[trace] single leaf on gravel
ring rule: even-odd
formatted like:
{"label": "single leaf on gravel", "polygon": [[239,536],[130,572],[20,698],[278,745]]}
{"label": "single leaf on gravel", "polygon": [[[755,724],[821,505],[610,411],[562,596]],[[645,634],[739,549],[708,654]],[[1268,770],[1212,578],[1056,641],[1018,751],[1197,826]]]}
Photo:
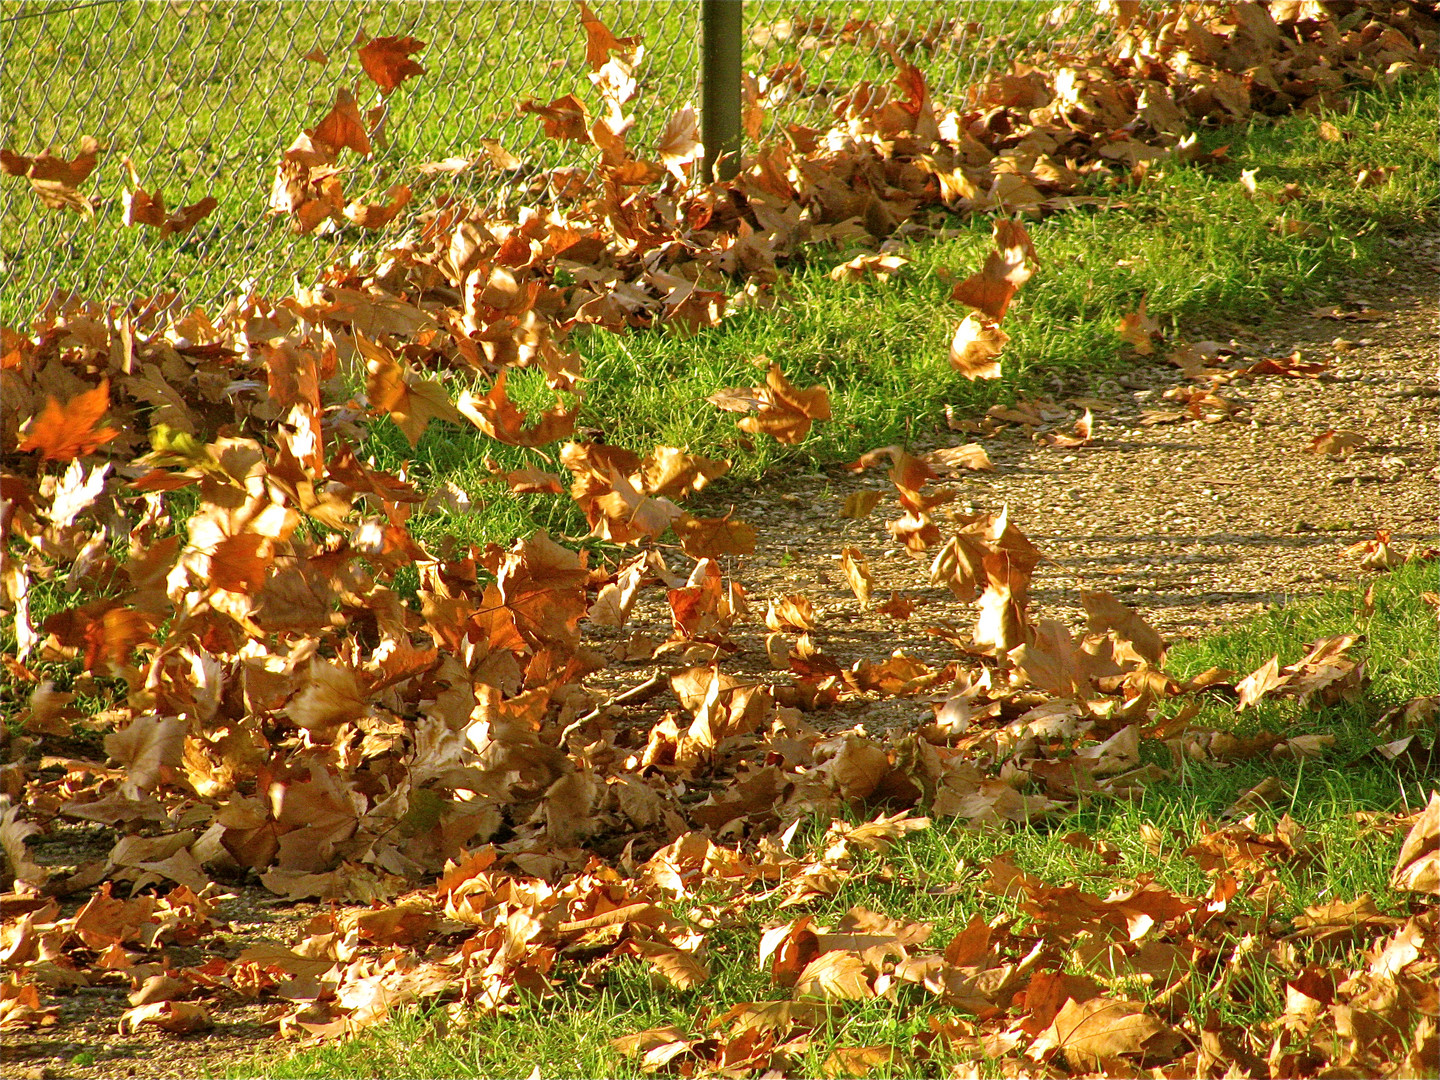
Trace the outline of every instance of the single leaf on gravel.
{"label": "single leaf on gravel", "polygon": [[1304,361],[1298,348],[1288,357],[1263,359],[1240,371],[1239,374],[1252,377],[1267,376],[1276,376],[1292,378],[1317,378],[1330,367],[1325,361]]}
{"label": "single leaf on gravel", "polygon": [[208,1010],[202,1004],[173,1001],[157,1001],[127,1010],[119,1019],[119,1029],[122,1034],[136,1034],[144,1027],[152,1027],[170,1034],[187,1034],[208,1029],[214,1026],[214,1022]]}
{"label": "single leaf on gravel", "polygon": [[12,977],[0,982],[0,1030],[12,1030],[42,1027],[54,1024],[59,1020],[59,1009],[42,1007],[38,990],[34,984],[21,984],[16,978]]}
{"label": "single leaf on gravel", "polygon": [[914,601],[899,596],[896,592],[892,591],[891,597],[876,607],[876,611],[895,619],[902,620],[908,619],[913,613],[917,605]]}
{"label": "single leaf on gravel", "polygon": [[810,598],[803,594],[791,594],[769,602],[765,616],[765,624],[772,631],[804,632],[815,628],[816,614]]}
{"label": "single leaf on gravel", "polygon": [[1355,449],[1368,444],[1368,440],[1357,432],[1346,430],[1329,429],[1311,441],[1306,448],[1306,453],[1323,454],[1336,459],[1344,458]]}
{"label": "single leaf on gravel", "polygon": [[874,580],[864,555],[858,549],[847,545],[841,552],[841,563],[848,582],[862,609],[868,608],[873,590]]}
{"label": "single leaf on gravel", "polygon": [[19,452],[39,450],[44,460],[67,461],[93,452],[99,446],[113,439],[119,432],[114,427],[96,427],[109,408],[109,379],[104,379],[98,386],[75,395],[63,406],[53,397],[49,397],[43,413],[33,421],[18,447]]}
{"label": "single leaf on gravel", "polygon": [[970,443],[959,446],[942,448],[926,453],[921,460],[934,469],[943,469],[956,474],[961,470],[994,471],[994,466],[983,447],[975,443]]}
{"label": "single leaf on gravel", "polygon": [[1433,896],[1440,888],[1440,794],[1432,791],[1429,802],[1405,837],[1390,880],[1391,887],[1399,891],[1416,892]]}
{"label": "single leaf on gravel", "polygon": [[864,489],[847,494],[838,517],[853,520],[862,520],[869,515],[883,498],[883,492],[875,489]]}
{"label": "single leaf on gravel", "polygon": [[1039,444],[1053,448],[1070,449],[1089,446],[1093,440],[1093,416],[1091,411],[1087,408],[1082,417],[1075,423],[1072,434],[1049,432],[1037,435],[1036,440]]}

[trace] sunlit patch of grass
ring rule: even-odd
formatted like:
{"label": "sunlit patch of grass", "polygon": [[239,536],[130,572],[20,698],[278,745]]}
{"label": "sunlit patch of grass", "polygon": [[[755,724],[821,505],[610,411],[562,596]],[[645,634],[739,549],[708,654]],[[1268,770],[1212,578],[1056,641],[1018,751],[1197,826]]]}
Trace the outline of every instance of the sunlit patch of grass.
{"label": "sunlit patch of grass", "polygon": [[[1133,367],[1136,359],[1115,333],[1116,323],[1142,299],[1168,333],[1183,335],[1185,321],[1201,316],[1264,321],[1281,301],[1321,303],[1357,276],[1384,267],[1392,233],[1421,226],[1440,204],[1440,169],[1426,149],[1437,101],[1435,80],[1426,76],[1356,97],[1348,112],[1328,118],[1349,140],[1335,143],[1320,137],[1320,117],[1293,116],[1204,133],[1206,146],[1228,145],[1229,162],[1214,168],[1177,167],[1137,188],[1101,189],[1109,205],[1055,214],[1028,227],[1045,266],[1019,293],[1004,326],[1011,335],[1001,380],[969,382],[948,368],[948,343],[962,312],[949,298],[948,273],[964,275],[980,265],[990,242],[988,220],[949,220],[944,234],[908,243],[909,266],[887,284],[833,281],[828,274],[849,252],[816,247],[778,287],[775,305],[745,309],[716,328],[686,338],[662,331],[581,331],[572,339],[586,360],[582,427],[642,453],[661,443],[736,462],[730,483],[758,478],[777,466],[851,459],[874,446],[927,437],[942,423],[945,405],[970,416],[1017,395],[1069,391]],[[719,387],[753,385],[764,377],[757,358],[773,359],[797,385],[826,384],[836,419],[817,424],[805,443],[793,448],[739,434],[732,417],[703,400]],[[378,459],[454,482],[475,496],[479,462],[488,454],[504,463],[554,464],[552,452],[506,448],[475,432],[432,429],[413,452],[382,420],[371,437]],[[1264,190],[1303,173],[1303,197],[1283,205],[1249,197],[1237,180],[1245,168],[1256,169]],[[1382,186],[1355,190],[1355,174],[1376,162],[1400,167]],[[541,526],[541,501],[525,502],[515,519]],[[1311,225],[1306,235],[1288,235],[1277,223],[1281,215]],[[526,406],[545,407],[548,392],[530,387]]]}

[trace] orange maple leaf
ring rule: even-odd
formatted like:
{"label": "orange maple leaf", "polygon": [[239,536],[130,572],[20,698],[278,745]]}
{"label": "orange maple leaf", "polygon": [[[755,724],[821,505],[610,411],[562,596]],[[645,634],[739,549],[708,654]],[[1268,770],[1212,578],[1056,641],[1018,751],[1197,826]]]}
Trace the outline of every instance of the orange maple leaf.
{"label": "orange maple leaf", "polygon": [[18,448],[21,452],[39,450],[45,460],[68,461],[92,452],[100,445],[115,437],[120,432],[112,427],[95,427],[109,408],[109,383],[108,378],[92,389],[75,395],[63,407],[54,396],[49,397],[44,411],[33,423]]}

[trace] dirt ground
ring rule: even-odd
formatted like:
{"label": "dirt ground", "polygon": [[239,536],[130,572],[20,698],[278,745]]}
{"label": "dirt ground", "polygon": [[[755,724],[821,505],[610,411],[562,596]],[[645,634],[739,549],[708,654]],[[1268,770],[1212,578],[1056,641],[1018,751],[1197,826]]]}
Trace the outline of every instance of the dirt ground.
{"label": "dirt ground", "polygon": [[[1067,432],[1087,402],[1095,417],[1093,443],[1072,450],[1042,446],[1017,425],[989,439],[957,431],[950,444],[980,441],[996,468],[954,478],[957,510],[989,511],[1008,505],[1012,519],[1049,558],[1036,572],[1031,614],[1082,625],[1079,589],[1106,589],[1138,609],[1171,641],[1204,635],[1272,605],[1291,603],[1360,577],[1358,563],[1341,549],[1388,527],[1399,550],[1435,541],[1437,509],[1436,285],[1440,278],[1440,233],[1396,244],[1392,265],[1357,282],[1335,308],[1342,318],[1318,317],[1300,304],[1259,327],[1214,321],[1182,327],[1187,341],[1216,340],[1255,360],[1300,354],[1330,365],[1317,379],[1262,377],[1222,391],[1249,408],[1224,422],[1143,423],[1146,412],[1177,408],[1163,393],[1184,381],[1177,367],[1143,361],[1120,379],[1056,388],[1053,430]],[[709,494],[700,512],[734,511],[758,530],[759,550],[736,571],[760,615],[767,599],[803,591],[820,613],[814,641],[842,664],[900,649],[922,660],[953,658],[953,648],[924,629],[941,620],[967,628],[975,612],[928,582],[928,562],[912,559],[883,528],[898,512],[883,467],[859,475],[833,467]],[[6,1034],[0,1076],[16,1078],[193,1076],[220,1073],[273,1046],[265,1006],[224,1003],[213,1031],[196,1036],[116,1035],[116,1018],[128,1006],[119,983],[79,989],[63,1001],[59,1024],[34,1032]],[[171,964],[184,966],[266,941],[292,944],[319,906],[281,902],[259,888],[240,888],[222,910],[230,926],[199,949],[172,950]],[[907,621],[861,609],[848,587],[838,554],[848,544],[865,554],[876,580],[876,602],[896,592],[918,605]],[[837,727],[862,723],[872,732],[915,720],[915,701],[853,702],[834,712]],[[664,639],[670,622],[662,590],[647,590],[627,629],[595,636],[601,649],[618,643],[637,629]],[[743,650],[725,663],[731,673],[771,678],[761,627],[752,618],[736,637]],[[37,852],[42,862],[75,863],[77,842],[107,848],[114,839],[77,833],[47,838]],[[641,662],[614,664],[594,680],[597,697],[641,683],[655,667]],[[1366,442],[1342,459],[1304,452],[1314,438],[1331,429],[1357,432]],[[837,516],[847,494],[863,487],[886,492],[870,517],[857,522]],[[674,703],[667,691],[626,717],[626,723],[649,724]]]}

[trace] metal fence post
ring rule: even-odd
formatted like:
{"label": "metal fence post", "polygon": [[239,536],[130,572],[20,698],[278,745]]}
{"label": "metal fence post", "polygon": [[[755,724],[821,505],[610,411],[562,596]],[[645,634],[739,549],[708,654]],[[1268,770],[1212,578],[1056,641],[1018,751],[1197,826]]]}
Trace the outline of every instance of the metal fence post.
{"label": "metal fence post", "polygon": [[739,169],[741,145],[741,41],[743,30],[743,0],[701,0],[702,32],[702,79],[701,102],[702,139],[705,150],[704,170],[706,176],[726,180],[735,176]]}

